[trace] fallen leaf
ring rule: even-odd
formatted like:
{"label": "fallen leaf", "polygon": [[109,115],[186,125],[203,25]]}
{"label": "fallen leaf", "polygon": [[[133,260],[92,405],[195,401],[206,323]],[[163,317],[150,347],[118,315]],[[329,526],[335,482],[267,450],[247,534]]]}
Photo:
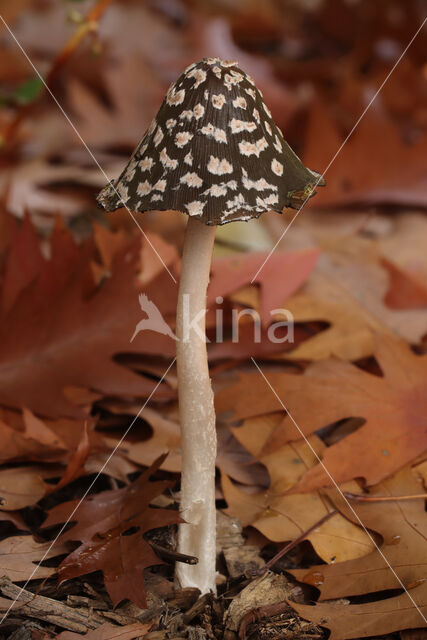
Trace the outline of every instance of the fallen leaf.
{"label": "fallen leaf", "polygon": [[48,494],[65,486],[86,472],[84,466],[88,458],[90,451],[90,443],[88,433],[88,425],[85,423],[81,440],[78,445],[76,450],[72,454],[64,473],[57,484],[48,487],[46,493]]}
{"label": "fallen leaf", "polygon": [[[173,472],[181,472],[181,438],[177,407],[170,407],[162,412],[146,406],[141,412],[140,408],[116,403],[107,400],[101,404],[114,414],[127,414],[134,416],[140,411],[139,416],[149,424],[152,430],[152,435],[148,439],[135,431],[127,438],[123,442],[119,450],[127,459],[140,465],[148,466],[152,460],[165,453],[169,453],[162,465],[162,469]],[[218,444],[216,466],[237,481],[245,484],[262,483],[266,478],[262,468],[244,448],[240,445],[227,427],[218,425],[217,430]],[[118,438],[107,434],[104,439],[113,447],[117,445]]]}
{"label": "fallen leaf", "polygon": [[[395,204],[411,206],[425,206],[427,199],[427,183],[423,160],[426,143],[426,134],[421,134],[414,143],[404,143],[398,129],[381,106],[381,101],[377,98],[361,120],[352,136],[345,144],[340,152],[339,161],[332,163],[327,173],[328,188],[319,193],[311,207],[340,206],[354,204]],[[305,166],[315,166],[320,173],[326,168],[344,140],[332,118],[330,111],[321,100],[315,100],[311,109],[307,137],[307,146],[304,158]]]}
{"label": "fallen leaf", "polygon": [[415,212],[405,211],[402,213],[393,215],[391,228],[389,233],[381,234],[377,241],[382,256],[392,261],[401,268],[417,277],[421,282],[427,277],[427,258],[425,250],[425,237],[427,233],[427,220],[425,214],[421,212]]}
{"label": "fallen leaf", "polygon": [[[172,419],[167,413],[163,413],[149,407],[145,407],[138,416],[146,421],[152,429],[152,435],[148,439],[135,433],[131,434],[123,443],[120,450],[130,460],[140,465],[148,466],[152,460],[165,453],[169,453],[163,463],[162,468],[172,472],[180,472],[181,468],[180,435],[180,428],[176,416]],[[134,416],[138,414],[140,407],[125,406],[106,400],[102,406],[115,414]],[[112,447],[117,444],[118,438],[106,434],[106,440]]]}
{"label": "fallen leaf", "polygon": [[0,421],[0,463],[23,461],[58,461],[63,459],[67,452],[66,445],[57,434],[53,431],[42,421],[29,411],[24,408],[23,421],[24,419],[25,430],[21,432],[16,429],[11,427],[4,422]]}
{"label": "fallen leaf", "polygon": [[106,106],[87,85],[74,78],[70,79],[67,88],[68,99],[76,116],[79,133],[90,147],[103,148],[118,151],[125,149],[130,152],[136,145],[143,132],[149,125],[162,100],[167,87],[144,59],[134,53],[111,62],[108,72],[104,74],[107,95],[112,104]]}
{"label": "fallen leaf", "polygon": [[[59,537],[62,543],[70,540],[82,542],[78,548],[66,557],[57,570],[60,582],[98,570],[103,572],[105,585],[114,605],[127,598],[142,608],[146,608],[146,595],[143,577],[143,570],[148,567],[162,563],[142,536],[151,529],[167,526],[181,521],[178,512],[159,508],[151,508],[149,503],[171,485],[170,481],[149,482],[149,478],[159,467],[163,461],[163,455],[133,483],[125,488],[89,496],[80,505],[77,512],[73,513],[79,501],[76,500],[60,504],[50,510],[44,526],[51,526],[67,521],[69,517],[77,524]],[[138,531],[126,534],[135,527]]]}
{"label": "fallen leaf", "polygon": [[[427,332],[427,311],[423,309],[398,310],[389,308],[384,300],[390,285],[390,276],[382,263],[381,246],[377,242],[346,233],[339,235],[327,228],[322,232],[314,228],[313,233],[315,242],[323,251],[315,270],[300,290],[286,302],[286,307],[293,316],[295,323],[326,322],[329,326],[300,343],[296,343],[295,349],[282,355],[284,359],[299,360],[321,360],[334,355],[344,359],[357,360],[372,355],[375,345],[374,333],[395,332],[409,342],[418,344]],[[280,228],[273,231],[273,239],[280,236]]]}
{"label": "fallen leaf", "polygon": [[[336,482],[340,483],[353,478],[364,478],[369,486],[377,483],[416,458],[427,447],[426,413],[427,356],[416,356],[404,341],[384,335],[377,335],[375,356],[383,373],[383,378],[367,372],[349,363],[336,360],[327,360],[310,365],[303,376],[269,371],[265,374],[273,388],[289,411],[293,420],[286,416],[273,433],[263,452],[271,452],[289,442],[299,438],[301,434],[295,427],[294,420],[305,436],[345,418],[364,418],[365,423],[355,431],[324,451],[323,463]],[[262,379],[259,372],[239,374],[239,382],[217,393],[216,404],[218,413],[233,410],[236,420],[283,410],[282,405]],[[293,488],[294,492],[303,492],[330,485],[330,478],[320,464],[309,470]]]}
{"label": "fallen leaf", "polygon": [[[59,165],[47,163],[44,159],[36,158],[15,167],[11,177],[4,172],[0,180],[0,190],[4,189],[6,185],[10,184],[7,204],[8,210],[18,217],[23,217],[26,211],[44,219],[46,224],[46,217],[50,218],[49,227],[52,223],[52,219],[60,210],[62,215],[72,217],[79,213],[92,199],[90,194],[103,186],[105,179],[96,166],[89,168],[64,164]],[[108,169],[113,175],[120,170],[120,164],[117,162]],[[54,187],[60,183],[64,192],[60,194]],[[68,184],[69,192],[65,191]],[[77,191],[75,185],[80,187]]]}
{"label": "fallen leaf", "polygon": [[130,236],[122,229],[120,229],[115,232],[113,232],[105,226],[98,223],[93,224],[93,238],[100,255],[102,268],[108,273],[111,269],[113,265],[115,255],[119,252],[124,250],[129,244]]}
{"label": "fallen leaf", "polygon": [[[344,516],[354,522],[358,522],[354,511],[368,530],[375,531],[383,537],[380,546],[382,556],[376,549],[366,556],[355,561],[341,562],[328,566],[316,566],[306,570],[292,570],[291,572],[298,580],[312,584],[316,579],[316,586],[320,591],[320,600],[326,600],[402,588],[396,574],[405,587],[410,590],[425,579],[427,564],[425,553],[425,542],[427,530],[423,499],[366,503],[350,500],[354,513],[335,490],[328,490],[327,494]],[[409,467],[406,468],[379,484],[369,489],[368,496],[395,496],[420,494],[423,490],[422,484]],[[395,573],[391,570],[387,563],[393,567]]]}
{"label": "fallen leaf", "polygon": [[18,295],[25,287],[29,285],[36,275],[40,272],[43,262],[43,258],[39,242],[36,231],[30,220],[28,213],[24,218],[22,225],[19,228],[16,221],[10,216],[3,212],[2,217],[12,228],[11,236],[9,239],[9,246],[13,246],[13,250],[8,253],[5,264],[5,272],[3,285],[1,293],[1,301],[4,311],[8,311],[13,305]]}
{"label": "fallen leaf", "polygon": [[120,451],[116,451],[112,457],[110,453],[91,454],[84,466],[85,473],[89,474],[96,473],[96,474],[101,473],[115,479],[119,480],[125,484],[129,484],[129,475],[141,470],[138,465],[134,464],[122,455]]}
{"label": "fallen leaf", "polygon": [[175,271],[175,273],[179,273],[179,257],[176,248],[172,245],[164,241],[160,235],[153,233],[147,232],[146,237],[149,241],[142,243],[141,254],[141,270],[139,276],[139,280],[142,286],[143,286],[154,280],[163,273],[165,266]]}
{"label": "fallen leaf", "polygon": [[419,309],[407,311],[398,311],[388,308],[383,300],[389,286],[389,276],[382,263],[382,257],[378,247],[375,242],[368,239],[355,237],[348,241],[333,235],[323,246],[324,250],[328,257],[320,266],[319,270],[327,278],[335,282],[338,287],[346,290],[373,319],[382,325],[382,331],[388,328],[402,337],[409,342],[418,343],[427,331],[427,311]]}
{"label": "fallen leaf", "polygon": [[[146,377],[138,375],[113,361],[115,353],[128,351],[139,352],[156,351],[160,353],[175,352],[175,346],[163,335],[144,332],[130,347],[129,340],[140,317],[136,279],[139,251],[138,243],[134,243],[116,256],[111,276],[96,287],[91,282],[90,265],[93,253],[85,245],[80,250],[78,263],[70,261],[65,251],[63,256],[53,253],[51,261],[44,260],[38,275],[21,293],[8,313],[2,312],[0,319],[0,376],[1,384],[0,401],[7,406],[20,407],[24,404],[32,410],[45,416],[84,417],[84,409],[72,404],[62,392],[63,388],[75,385],[84,386],[104,394],[147,397],[157,384]],[[156,399],[172,398],[176,394],[162,383],[156,392]],[[56,271],[69,275],[64,279],[57,280]],[[26,244],[32,245],[37,240],[33,234]],[[8,277],[13,279],[14,273],[9,271]],[[9,256],[16,250],[13,244]]]}
{"label": "fallen leaf", "polygon": [[306,251],[287,253],[275,252],[268,258],[268,252],[262,253],[254,252],[226,257],[215,260],[212,267],[211,279],[208,291],[207,306],[214,305],[218,296],[225,297],[253,281],[261,287],[260,316],[264,325],[269,325],[272,319],[272,312],[277,310],[306,280],[314,268],[320,252],[314,248]]}
{"label": "fallen leaf", "polygon": [[23,582],[30,579],[39,579],[48,577],[54,574],[56,570],[54,568],[38,565],[42,561],[62,555],[67,551],[64,545],[56,543],[51,549],[51,542],[41,543],[37,543],[30,535],[10,537],[0,541],[0,569],[2,576],[6,576],[12,581],[19,582]]}
{"label": "fallen leaf", "polygon": [[[296,484],[306,471],[316,465],[317,459],[309,445],[298,439],[268,455],[262,455],[259,459],[266,467],[270,476],[270,484],[267,490],[257,493],[247,493],[233,484],[227,476],[222,475],[222,486],[225,499],[228,505],[227,513],[231,516],[239,518],[244,526],[252,525],[270,540],[277,542],[290,541],[297,538],[333,509],[332,504],[319,493],[283,495],[288,489]],[[317,554],[326,562],[338,562],[363,556],[371,552],[373,547],[370,540],[363,530],[338,513],[309,534],[307,538],[312,544]],[[269,437],[281,419],[280,413],[244,421],[243,426],[232,430],[236,438],[255,456],[259,455]],[[325,448],[320,439],[311,435],[309,442],[319,456]],[[346,484],[346,490],[358,492],[357,483]]]}
{"label": "fallen leaf", "polygon": [[[326,603],[319,603],[314,606],[297,604],[289,600],[287,602],[301,617],[331,630],[330,640],[345,640],[353,638],[374,637],[408,629],[424,628],[427,611],[427,583],[423,582],[409,591],[410,597],[405,593],[394,597],[364,604]],[[419,611],[415,608],[411,600],[413,598],[417,604]]]}
{"label": "fallen leaf", "polygon": [[391,261],[384,258],[383,263],[390,276],[390,286],[385,296],[384,300],[385,304],[393,309],[414,309],[427,307],[427,289],[425,282],[421,281],[416,275],[409,272],[396,265]]}
{"label": "fallen leaf", "polygon": [[41,475],[35,467],[16,467],[9,469],[0,469],[0,504],[2,509],[14,511],[29,506],[36,504],[45,494],[46,486]]}
{"label": "fallen leaf", "polygon": [[404,309],[422,307],[427,305],[427,293],[425,284],[427,276],[427,261],[425,247],[425,239],[427,232],[427,222],[424,214],[407,212],[394,217],[392,232],[378,239],[378,245],[381,253],[384,258],[384,263],[390,274],[390,285],[385,297],[385,303],[393,308]]}
{"label": "fallen leaf", "polygon": [[226,425],[218,423],[217,428],[218,448],[216,465],[219,470],[236,481],[244,485],[268,486],[268,475],[263,465],[254,457],[250,451],[242,445],[231,429]]}
{"label": "fallen leaf", "polygon": [[[288,312],[288,306],[286,302],[285,315],[281,310],[268,318],[269,326],[264,326],[259,322],[258,305],[252,306],[252,295],[245,295],[247,302],[243,306],[233,307],[234,321],[232,316],[228,325],[226,316],[219,321],[218,328],[207,328],[208,339],[212,341],[208,346],[208,357],[210,362],[221,360],[225,361],[240,360],[256,357],[272,359],[284,357],[284,354],[290,353],[307,338],[307,333],[302,326],[293,324],[293,319]],[[238,295],[242,301],[243,296]]]}
{"label": "fallen leaf", "polygon": [[8,522],[14,525],[18,530],[23,531],[29,531],[29,527],[27,526],[19,512],[5,511],[1,510],[0,513],[0,522]]}
{"label": "fallen leaf", "polygon": [[44,421],[48,428],[52,430],[61,440],[66,448],[67,454],[64,458],[64,462],[68,464],[70,460],[70,456],[74,454],[82,440],[84,432],[87,428],[91,455],[101,452],[105,452],[106,448],[106,444],[101,433],[95,430],[96,421],[90,418],[86,420],[75,420],[63,418],[52,420],[46,420]]}
{"label": "fallen leaf", "polygon": [[[345,517],[358,523],[355,513],[368,529],[381,535],[380,552],[376,550],[362,558],[327,566],[323,565],[314,566],[309,569],[290,571],[298,580],[316,586],[320,592],[320,602],[314,607],[288,602],[303,617],[330,629],[332,638],[340,639],[373,636],[405,629],[423,627],[423,617],[427,612],[425,542],[427,531],[423,499],[402,501],[365,502],[351,501],[352,511],[342,497],[334,489],[325,492]],[[414,471],[407,467],[398,473],[370,489],[366,497],[413,495],[423,490],[422,484]],[[376,592],[380,594],[379,599],[360,604],[343,603],[335,600],[353,596],[363,596]],[[383,599],[382,595],[389,590],[402,589],[402,583],[408,592]]]}
{"label": "fallen leaf", "polygon": [[295,361],[305,360],[318,361],[335,356],[345,360],[358,360],[371,355],[375,348],[375,331],[384,328],[342,285],[330,280],[325,274],[314,274],[304,288],[289,300],[285,306],[292,315],[295,323],[306,323],[319,322],[328,323],[325,329],[316,332],[301,343],[297,343],[294,349],[281,355],[283,359]]}

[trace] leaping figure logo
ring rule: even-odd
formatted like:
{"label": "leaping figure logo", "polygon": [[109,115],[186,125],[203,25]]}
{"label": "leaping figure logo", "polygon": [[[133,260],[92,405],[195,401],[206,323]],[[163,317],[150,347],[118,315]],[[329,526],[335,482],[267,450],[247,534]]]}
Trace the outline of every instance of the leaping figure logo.
{"label": "leaping figure logo", "polygon": [[148,317],[141,320],[137,324],[133,335],[129,342],[132,342],[139,332],[149,330],[165,335],[176,341],[178,339],[164,319],[159,309],[153,302],[149,300],[146,294],[143,293],[139,295],[139,303],[142,310]]}

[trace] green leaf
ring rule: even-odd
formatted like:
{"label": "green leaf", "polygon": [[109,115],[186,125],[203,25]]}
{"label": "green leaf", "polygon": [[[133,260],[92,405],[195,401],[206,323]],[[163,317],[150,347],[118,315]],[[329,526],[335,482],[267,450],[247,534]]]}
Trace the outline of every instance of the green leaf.
{"label": "green leaf", "polygon": [[18,87],[14,93],[14,97],[17,102],[21,104],[28,104],[36,100],[40,95],[43,90],[44,86],[42,80],[38,77],[33,77],[23,83]]}

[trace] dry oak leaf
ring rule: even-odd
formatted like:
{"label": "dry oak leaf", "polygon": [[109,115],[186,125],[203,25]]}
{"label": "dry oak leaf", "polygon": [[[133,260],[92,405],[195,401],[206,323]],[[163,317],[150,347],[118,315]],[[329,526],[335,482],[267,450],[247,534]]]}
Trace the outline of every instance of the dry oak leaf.
{"label": "dry oak leaf", "polygon": [[15,218],[2,209],[1,214],[1,223],[8,227],[10,235],[7,246],[5,247],[6,253],[3,281],[1,291],[1,306],[5,313],[12,307],[20,293],[31,283],[35,276],[39,274],[43,266],[43,258],[36,230],[32,223],[28,214],[25,215],[23,222],[20,226]]}
{"label": "dry oak leaf", "polygon": [[56,636],[56,640],[82,640],[82,638],[87,638],[87,640],[132,640],[136,638],[143,638],[152,625],[137,622],[137,623],[121,626],[113,625],[109,623],[105,623],[96,629],[89,632],[83,635],[79,633],[65,631]]}
{"label": "dry oak leaf", "polygon": [[[232,313],[237,312],[238,324],[228,324],[225,319],[223,327],[219,323],[217,331],[222,341],[217,341],[217,335],[215,330],[207,331],[207,335],[212,341],[208,348],[208,357],[210,362],[223,361],[246,360],[250,358],[280,359],[284,358],[284,354],[290,352],[312,335],[312,330],[306,331],[302,325],[294,326],[289,314],[285,316],[281,310],[269,318],[273,322],[269,327],[261,326],[256,315],[249,315],[247,310],[258,309],[250,304],[244,304],[245,308],[239,307],[234,307]],[[223,335],[231,337],[222,340]],[[285,302],[287,311],[289,305]],[[245,298],[250,299],[245,293]]]}
{"label": "dry oak leaf", "polygon": [[[383,373],[381,377],[367,372],[349,363],[337,360],[327,360],[310,365],[303,376],[271,371],[266,374],[271,385],[288,410],[293,420],[286,416],[274,431],[264,449],[264,453],[270,453],[289,442],[298,439],[302,432],[305,436],[345,418],[365,418],[365,423],[354,432],[326,449],[322,461],[329,473],[338,484],[354,478],[364,478],[368,485],[376,484],[413,460],[427,448],[427,356],[416,356],[403,340],[377,334],[375,356]],[[217,394],[216,405],[218,413],[233,410],[236,420],[283,410],[283,406],[261,378],[259,372],[240,374],[238,382]],[[304,492],[330,485],[331,481],[322,465],[318,464],[307,472],[293,488],[292,492]]]}
{"label": "dry oak leaf", "polygon": [[[180,521],[179,512],[158,508],[150,508],[150,502],[167,488],[173,485],[173,481],[162,481],[150,482],[149,478],[160,466],[164,459],[163,455],[133,483],[127,487],[90,496],[82,502],[74,515],[73,513],[79,501],[75,500],[58,505],[50,511],[44,526],[50,526],[66,522],[69,516],[75,525],[60,537],[60,542],[73,541],[80,541],[81,545],[64,559],[57,570],[60,582],[99,570],[103,571],[105,586],[115,607],[122,600],[127,598],[142,608],[146,608],[146,595],[143,577],[143,570],[148,567],[162,563],[142,536],[149,530],[174,524]],[[135,527],[137,530],[127,534]]]}
{"label": "dry oak leaf", "polygon": [[[134,416],[138,414],[140,418],[147,422],[151,430],[151,435],[147,438],[144,432],[140,434],[137,424],[121,444],[119,450],[127,459],[140,465],[149,465],[152,460],[168,451],[168,455],[162,465],[162,469],[173,472],[181,472],[181,448],[180,427],[175,415],[170,416],[166,408],[162,413],[148,406],[141,410],[140,406],[118,403],[107,399],[102,402],[102,407],[116,415],[125,415]],[[105,439],[113,449],[122,437],[121,433],[116,435],[105,433]]]}
{"label": "dry oak leaf", "polygon": [[20,513],[11,511],[0,511],[0,522],[7,522],[11,524],[18,530],[22,532],[29,531],[29,527],[24,521]]}
{"label": "dry oak leaf", "polygon": [[[162,469],[173,472],[181,472],[181,437],[177,407],[166,408],[161,412],[146,406],[141,412],[140,406],[125,405],[107,400],[102,403],[102,407],[107,409],[114,414],[128,414],[132,416],[137,415],[149,424],[153,434],[148,438],[138,431],[136,426],[120,446],[119,450],[121,454],[131,461],[140,465],[148,466],[152,460],[167,452],[168,455],[163,464]],[[235,480],[244,484],[252,484],[257,481],[266,479],[263,467],[238,443],[226,425],[217,425],[217,433],[218,441],[216,465],[220,470],[229,475]],[[105,439],[113,449],[117,445],[121,435],[113,436],[106,434]]]}
{"label": "dry oak leaf", "polygon": [[16,511],[25,507],[34,505],[45,495],[47,486],[44,481],[44,478],[53,478],[58,477],[63,473],[63,468],[57,465],[35,466],[25,466],[0,469],[0,508],[6,511]]}
{"label": "dry oak leaf", "polygon": [[0,420],[0,463],[2,464],[19,461],[35,461],[42,462],[62,460],[67,453],[67,446],[57,433],[49,428],[46,423],[39,419],[26,408],[23,412],[24,431],[20,431],[8,425],[4,421]]}
{"label": "dry oak leaf", "polygon": [[382,326],[342,285],[330,280],[326,275],[315,273],[301,290],[287,302],[286,307],[297,323],[327,322],[329,326],[309,337],[301,343],[297,343],[293,350],[282,354],[281,358],[294,361],[303,360],[319,361],[335,356],[345,360],[357,360],[372,355],[375,347],[374,332],[380,330]]}
{"label": "dry oak leaf", "polygon": [[[427,605],[427,564],[425,551],[427,531],[424,503],[423,499],[417,500],[362,503],[352,500],[351,506],[367,528],[382,535],[381,551],[383,556],[377,551],[355,561],[343,562],[328,566],[322,565],[312,567],[308,570],[291,570],[292,574],[299,580],[316,586],[320,591],[320,602],[314,607],[289,603],[303,617],[330,629],[335,640],[381,635],[405,629],[422,628],[426,627]],[[422,485],[410,468],[406,468],[369,490],[369,495],[388,496],[410,495],[422,492]],[[352,596],[357,596],[401,588],[400,580],[409,593],[363,604],[351,604],[329,603],[328,600]],[[344,516],[356,522],[357,519],[342,498],[332,489],[327,493]]]}
{"label": "dry oak leaf", "polygon": [[[206,333],[211,342],[208,346],[208,354],[209,362],[240,360],[245,360],[251,357],[257,358],[281,358],[285,352],[291,351],[299,344],[313,334],[312,330],[307,331],[301,324],[295,326],[287,311],[288,303],[294,298],[284,301],[283,294],[279,295],[281,308],[275,309],[274,302],[270,309],[276,313],[266,313],[266,323],[259,323],[260,297],[260,289],[256,283],[254,286],[247,286],[231,294],[227,300],[215,309],[211,309],[206,319],[208,324]],[[215,327],[215,317],[220,309],[222,314],[220,323]],[[276,289],[280,291],[282,283]],[[272,291],[272,300],[276,294]],[[287,309],[282,309],[284,303]]]}
{"label": "dry oak leaf", "polygon": [[362,237],[345,238],[344,242],[342,237],[332,235],[324,238],[326,242],[322,243],[325,258],[319,266],[319,270],[327,278],[335,282],[336,286],[346,289],[371,316],[378,323],[395,332],[410,343],[418,343],[427,332],[427,311],[422,309],[406,310],[398,310],[390,309],[383,301],[390,284],[389,274],[382,263],[382,257],[376,242]]}
{"label": "dry oak leaf", "polygon": [[95,419],[90,419],[77,421],[70,419],[63,418],[54,420],[44,420],[45,425],[60,438],[67,450],[67,454],[64,458],[63,462],[68,464],[71,458],[75,453],[87,428],[90,454],[95,454],[106,451],[107,447],[103,435],[95,430]]}
{"label": "dry oak leaf", "polygon": [[[425,173],[425,153],[427,134],[423,133],[414,143],[410,144],[404,142],[398,129],[381,107],[380,101],[376,100],[361,121],[353,135],[341,150],[339,162],[333,163],[327,173],[328,189],[318,195],[311,206],[317,207],[340,206],[354,204],[392,204],[424,207],[427,202],[427,177]],[[322,101],[316,100],[312,106],[307,134],[307,146],[304,158],[305,166],[314,166],[320,171],[326,167],[342,143],[343,139],[337,128],[327,107]]]}
{"label": "dry oak leaf", "polygon": [[101,473],[127,484],[129,483],[129,475],[140,471],[140,467],[128,460],[117,451],[112,458],[110,453],[91,454],[84,466],[85,474],[97,474]]}
{"label": "dry oak leaf", "polygon": [[250,283],[254,278],[254,283],[260,286],[262,291],[259,311],[262,322],[265,326],[270,324],[272,320],[272,311],[276,311],[305,281],[313,270],[319,257],[319,252],[316,248],[308,250],[284,253],[280,252],[273,253],[268,259],[268,252],[259,253],[257,252],[220,258],[214,261],[211,274],[211,279],[208,291],[207,306],[214,305],[217,297],[225,297]]}
{"label": "dry oak leaf", "polygon": [[60,489],[86,473],[85,464],[89,456],[91,448],[91,444],[89,439],[88,426],[85,422],[81,439],[77,446],[77,448],[72,452],[66,468],[57,484],[48,486],[46,490],[46,495]]}
{"label": "dry oak leaf", "polygon": [[380,251],[384,259],[384,263],[390,274],[390,285],[385,298],[386,304],[392,308],[407,309],[427,306],[427,257],[425,248],[427,233],[427,220],[425,214],[407,212],[393,218],[393,232],[379,239],[378,243]]}
{"label": "dry oak leaf", "polygon": [[0,542],[0,572],[2,576],[6,576],[12,581],[17,582],[48,577],[55,573],[55,569],[50,567],[42,566],[38,566],[39,562],[64,554],[67,550],[65,546],[57,543],[51,548],[51,542],[41,543],[34,541],[32,537],[28,535],[21,536],[9,537]]}
{"label": "dry oak leaf", "polygon": [[427,235],[427,219],[425,213],[405,211],[401,214],[393,215],[392,221],[393,225],[390,233],[382,235],[378,240],[378,245],[382,256],[391,260],[401,268],[411,273],[423,283],[427,277],[427,254],[425,250],[425,239]]}
{"label": "dry oak leaf", "polygon": [[[391,309],[384,301],[390,286],[390,275],[382,263],[381,248],[374,241],[352,235],[335,234],[330,230],[322,233],[313,229],[315,242],[323,251],[315,270],[301,289],[286,303],[286,307],[292,314],[296,323],[326,321],[329,326],[295,347],[293,351],[283,354],[283,358],[295,360],[320,360],[334,355],[347,360],[356,360],[372,355],[375,345],[374,332],[394,332],[412,344],[418,343],[427,332],[427,309]],[[276,229],[273,238],[281,232]]]}
{"label": "dry oak leaf", "polygon": [[[268,469],[271,483],[268,489],[258,493],[247,493],[235,486],[227,476],[222,475],[222,489],[228,505],[227,513],[233,517],[238,517],[244,526],[252,525],[270,540],[277,542],[289,541],[298,537],[333,509],[331,502],[319,493],[291,495],[283,495],[285,491],[297,483],[306,470],[316,465],[317,459],[309,445],[304,440],[298,440],[283,447],[268,455],[261,456],[260,460]],[[348,520],[340,514],[336,515],[306,536],[319,556],[328,563],[341,561],[360,557],[370,553],[373,548],[372,542],[362,529]],[[265,442],[281,419],[280,413],[246,420],[242,426],[232,430],[236,438],[255,456],[259,456]],[[319,456],[325,447],[319,438],[311,435],[309,442]],[[358,492],[358,485],[353,482],[345,485],[347,491]]]}
{"label": "dry oak leaf", "polygon": [[[8,209],[18,217],[22,217],[26,211],[30,211],[46,227],[46,218],[50,218],[49,227],[53,219],[60,209],[62,216],[71,217],[81,213],[83,207],[87,207],[93,199],[92,193],[98,191],[106,181],[97,167],[74,166],[70,164],[57,164],[49,163],[44,159],[39,157],[19,164],[14,169],[11,177],[4,171],[0,177],[0,190],[4,190],[6,185],[10,184],[7,203]],[[120,167],[117,163],[108,169],[111,175],[119,172]],[[62,145],[60,151],[63,152],[63,138],[68,132],[61,131]],[[62,192],[57,191],[60,184]]]}
{"label": "dry oak leaf", "polygon": [[[72,77],[67,84],[67,92],[73,112],[76,113],[79,132],[88,145],[93,148],[121,151],[134,148],[142,131],[148,127],[160,104],[167,87],[153,70],[152,65],[147,63],[142,56],[128,55],[111,62],[104,76],[108,96],[113,105],[107,107],[104,103],[87,85]],[[135,77],[140,80],[135,83]]]}
{"label": "dry oak leaf", "polygon": [[[73,244],[70,235],[56,233],[51,242],[52,260],[43,260],[32,281],[19,291],[11,308],[0,313],[0,402],[7,406],[20,407],[24,405],[44,416],[84,417],[85,411],[71,402],[63,391],[67,386],[83,386],[103,394],[146,397],[154,390],[155,382],[116,363],[113,358],[116,353],[130,351],[129,339],[140,317],[136,277],[139,261],[139,242],[135,242],[115,256],[111,275],[98,285],[94,285],[91,272],[91,261],[97,249],[90,243],[80,248],[76,257],[71,250],[57,251]],[[132,346],[132,352],[155,351],[165,353],[171,350],[166,337],[145,331]],[[156,391],[156,399],[172,398],[176,394],[163,383]],[[37,239],[33,235],[26,233],[27,244],[32,252]],[[9,269],[2,289],[7,290],[8,280],[15,278],[15,272]],[[10,247],[9,264],[18,263],[13,258],[17,243]],[[56,240],[60,236],[60,244],[56,247]]]}
{"label": "dry oak leaf", "polygon": [[[43,496],[43,492],[49,493],[58,489],[81,475],[100,470],[110,450],[104,438],[93,427],[92,421],[81,421],[62,419],[42,421],[25,408],[21,414],[4,409],[0,413],[0,462],[9,463],[18,461],[55,462],[67,464],[67,470],[57,465],[41,467],[23,467],[18,475],[14,468],[0,470],[0,494],[3,498],[4,504],[28,506],[35,503]],[[102,469],[103,473],[127,481],[126,474],[138,470],[117,455]],[[61,478],[59,484],[44,485],[41,477]],[[9,506],[10,509],[22,507]],[[121,467],[125,473],[120,473]],[[42,475],[37,472],[38,468]]]}
{"label": "dry oak leaf", "polygon": [[422,628],[426,628],[427,604],[427,582],[423,582],[409,591],[410,596],[417,604],[418,610],[406,593],[390,598],[364,604],[324,603],[319,603],[314,606],[297,604],[289,600],[287,602],[301,617],[321,626],[327,627],[331,632],[328,640],[344,640],[356,638],[384,636],[397,631]]}
{"label": "dry oak leaf", "polygon": [[414,309],[427,307],[427,288],[425,282],[420,280],[416,275],[398,266],[394,262],[384,258],[382,262],[385,267],[388,271],[390,276],[390,286],[384,299],[385,303],[391,308],[396,309]]}
{"label": "dry oak leaf", "polygon": [[[423,499],[379,502],[359,502],[355,500],[350,501],[353,512],[336,490],[328,489],[326,493],[345,517],[354,522],[358,522],[356,513],[367,529],[376,532],[382,536],[380,547],[384,557],[376,550],[357,561],[342,562],[327,567],[318,565],[307,570],[293,570],[293,574],[298,580],[314,584],[320,591],[320,600],[326,600],[402,588],[395,575],[390,569],[387,562],[391,565],[405,587],[410,590],[420,582],[425,581],[427,569],[427,559],[425,551],[427,528]],[[401,471],[369,490],[368,496],[395,496],[419,494],[423,492],[422,482],[408,466]]]}
{"label": "dry oak leaf", "polygon": [[[150,232],[145,232],[144,239],[141,246],[140,261],[140,270],[138,274],[138,282],[143,286],[147,285],[165,272],[165,266],[171,270],[178,270],[179,258],[176,248],[172,245],[167,243],[160,235]],[[120,228],[115,232],[113,232],[103,225],[95,223],[93,227],[94,240],[100,255],[102,266],[95,264],[94,266],[101,277],[105,277],[106,273],[110,272],[113,264],[114,256],[121,250],[125,249],[129,244],[131,236]]]}
{"label": "dry oak leaf", "polygon": [[[334,344],[338,346],[341,342],[336,339],[337,334],[343,331],[347,334],[351,328],[361,330],[365,339],[356,343],[348,340],[348,349],[343,345],[346,353],[354,353],[359,344],[372,344],[373,340],[371,331],[364,320],[342,305],[342,294],[331,287],[329,279],[324,280],[325,301],[321,295],[317,301],[310,297],[310,291],[317,295],[319,278],[315,271],[298,292],[285,301],[286,317],[280,309],[268,319],[274,323],[267,327],[259,325],[251,315],[247,314],[247,309],[259,312],[260,295],[258,285],[246,286],[230,295],[230,302],[234,303],[228,314],[223,316],[224,320],[221,336],[231,336],[216,343],[215,326],[207,329],[207,336],[213,340],[208,347],[209,361],[247,359],[251,357],[273,360],[300,359],[294,355],[307,347],[312,359],[319,359],[319,352],[326,352],[326,357],[330,355],[330,351]],[[324,320],[328,317],[331,325],[335,320],[337,325],[314,333],[312,319],[317,314]],[[233,312],[238,314],[238,330],[233,329]],[[321,340],[317,349],[317,339]],[[328,296],[325,287],[330,291]],[[369,352],[373,351],[370,345]]]}

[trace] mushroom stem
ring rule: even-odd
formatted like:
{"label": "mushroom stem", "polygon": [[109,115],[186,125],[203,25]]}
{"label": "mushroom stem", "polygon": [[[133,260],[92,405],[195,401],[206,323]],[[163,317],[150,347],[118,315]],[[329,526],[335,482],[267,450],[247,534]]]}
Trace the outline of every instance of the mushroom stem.
{"label": "mushroom stem", "polygon": [[179,525],[178,550],[182,554],[196,556],[199,560],[197,565],[176,564],[176,578],[182,588],[189,587],[199,588],[202,594],[215,590],[216,535],[215,483],[216,437],[215,413],[212,388],[209,374],[205,333],[206,298],[216,226],[206,226],[203,222],[190,217],[187,224],[183,251],[176,320],[179,409],[181,432],[182,466],[180,511],[185,523]]}

